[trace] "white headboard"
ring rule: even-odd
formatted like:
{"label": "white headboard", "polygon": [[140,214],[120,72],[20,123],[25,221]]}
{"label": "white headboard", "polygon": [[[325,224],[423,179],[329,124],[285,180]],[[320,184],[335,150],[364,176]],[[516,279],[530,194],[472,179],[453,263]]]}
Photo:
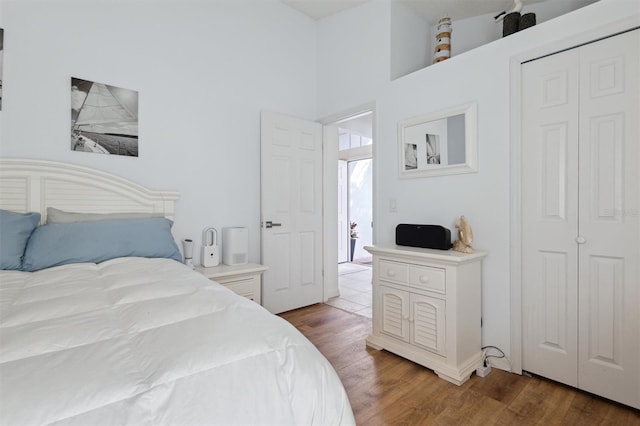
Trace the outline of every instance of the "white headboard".
{"label": "white headboard", "polygon": [[56,162],[25,159],[0,159],[0,208],[18,212],[40,212],[42,216],[42,223],[46,223],[46,209],[50,207],[72,212],[91,213],[112,213],[129,212],[160,213],[173,220],[174,202],[180,197],[178,192],[157,191],[148,189],[133,182],[115,175],[86,167]]}

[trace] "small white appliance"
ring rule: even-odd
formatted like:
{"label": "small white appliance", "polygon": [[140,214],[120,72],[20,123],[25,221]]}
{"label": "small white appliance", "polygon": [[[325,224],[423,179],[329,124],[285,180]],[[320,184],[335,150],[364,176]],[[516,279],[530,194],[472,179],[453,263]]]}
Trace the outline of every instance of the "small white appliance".
{"label": "small white appliance", "polygon": [[202,266],[207,267],[213,267],[219,265],[220,253],[218,242],[218,234],[216,228],[208,228],[203,231],[202,245]]}
{"label": "small white appliance", "polygon": [[222,229],[222,241],[223,263],[227,265],[239,265],[248,263],[248,229],[245,227],[228,227]]}
{"label": "small white appliance", "polygon": [[193,255],[193,241],[190,239],[184,239],[182,240],[184,255],[184,261],[183,263],[187,266],[191,268],[194,268],[193,259],[192,261]]}

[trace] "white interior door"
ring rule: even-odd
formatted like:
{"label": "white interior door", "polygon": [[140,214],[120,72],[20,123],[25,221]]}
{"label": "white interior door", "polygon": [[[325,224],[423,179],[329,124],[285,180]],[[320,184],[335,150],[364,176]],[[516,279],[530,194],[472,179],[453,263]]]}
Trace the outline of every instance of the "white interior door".
{"label": "white interior door", "polygon": [[640,225],[640,89],[639,85],[640,65],[640,29],[597,42],[580,48],[580,147],[579,272],[579,387],[583,389],[640,409]]}
{"label": "white interior door", "polygon": [[338,263],[347,262],[349,259],[349,233],[348,210],[348,191],[349,187],[348,174],[348,163],[344,160],[339,160],[338,163],[338,244]]}
{"label": "white interior door", "polygon": [[523,368],[527,370],[572,386],[577,386],[577,246],[575,242],[578,230],[577,210],[578,206],[578,121],[578,51],[572,50],[561,54],[555,55],[524,64],[522,68],[522,213],[522,258]]}
{"label": "white interior door", "polygon": [[261,248],[262,263],[270,268],[263,275],[263,305],[273,314],[321,302],[323,293],[322,278],[322,128],[320,124],[270,112],[262,112],[261,117]]}
{"label": "white interior door", "polygon": [[640,86],[640,31],[636,30],[525,64],[522,69],[522,255],[523,369],[557,380],[640,409],[640,230]]}

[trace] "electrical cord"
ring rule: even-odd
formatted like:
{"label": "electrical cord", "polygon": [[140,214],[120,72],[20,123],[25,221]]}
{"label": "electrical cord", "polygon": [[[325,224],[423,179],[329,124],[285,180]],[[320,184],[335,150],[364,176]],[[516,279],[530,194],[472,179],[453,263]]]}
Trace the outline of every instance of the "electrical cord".
{"label": "electrical cord", "polygon": [[[483,351],[483,364],[485,367],[491,364],[488,363],[488,358],[495,358],[499,359],[502,358],[506,359],[509,364],[509,368],[512,369],[512,365],[511,362],[504,352],[499,348],[495,346],[489,345],[488,345],[481,348]],[[497,351],[501,354],[497,355],[493,354],[488,354],[487,352],[492,349]]]}

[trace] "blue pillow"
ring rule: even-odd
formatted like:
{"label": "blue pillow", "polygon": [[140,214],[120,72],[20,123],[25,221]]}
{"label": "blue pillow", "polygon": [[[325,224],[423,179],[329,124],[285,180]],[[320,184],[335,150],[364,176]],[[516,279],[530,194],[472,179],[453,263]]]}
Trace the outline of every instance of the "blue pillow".
{"label": "blue pillow", "polygon": [[5,210],[0,210],[0,269],[5,270],[19,270],[21,267],[23,254],[29,238],[39,222],[41,217],[40,213],[18,213]]}
{"label": "blue pillow", "polygon": [[165,218],[142,218],[140,219],[119,219],[42,225],[35,230],[30,238],[24,255],[22,269],[31,272],[50,267],[74,263],[98,263],[115,258],[122,257],[170,258],[180,262],[182,257],[171,233],[172,221]]}

